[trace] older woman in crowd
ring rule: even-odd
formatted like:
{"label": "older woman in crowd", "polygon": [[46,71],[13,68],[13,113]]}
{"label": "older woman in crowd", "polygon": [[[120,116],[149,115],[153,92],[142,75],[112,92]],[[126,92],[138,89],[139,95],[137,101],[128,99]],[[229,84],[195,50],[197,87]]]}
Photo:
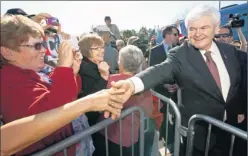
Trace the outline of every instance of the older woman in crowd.
{"label": "older woman in crowd", "polygon": [[[82,84],[81,93],[78,97],[83,97],[96,92],[98,91],[106,88],[109,76],[109,68],[108,64],[104,61],[104,43],[103,39],[99,36],[95,34],[87,34],[82,37],[78,43],[81,54],[82,53],[83,57],[82,64],[81,62],[79,73],[82,79]],[[86,113],[90,126],[95,125],[100,114],[97,112],[89,112],[91,113]]]}
{"label": "older woman in crowd", "polygon": [[[5,16],[1,18],[1,60],[3,63],[1,70],[1,113],[4,123],[8,123],[18,119],[53,109],[63,105],[76,99],[79,91],[81,90],[81,81],[80,76],[77,75],[81,61],[80,57],[77,59],[73,46],[66,42],[62,42],[59,48],[59,58],[58,65],[49,76],[39,71],[45,67],[44,58],[46,50],[46,45],[42,38],[44,36],[44,32],[41,26],[33,21],[21,15],[14,15],[12,16]],[[73,134],[70,123],[44,139],[15,154],[18,155],[30,155],[51,145]],[[75,145],[67,149],[68,155],[75,155]],[[59,155],[64,153],[58,153]]]}
{"label": "older woman in crowd", "polygon": [[[81,92],[79,96],[79,97],[83,97],[96,92],[103,89],[106,89],[109,76],[109,68],[108,64],[104,61],[104,42],[102,38],[96,34],[86,34],[80,38],[78,45],[81,53],[82,53],[83,57],[83,59],[80,68],[79,73],[82,79],[82,85]],[[100,113],[98,112],[89,112],[84,116],[80,116],[84,118],[82,119],[84,120],[88,120],[85,125],[89,124],[89,126],[95,125],[97,122],[98,117],[99,119]],[[96,133],[92,135],[94,146],[95,144],[97,139],[100,134]],[[94,153],[96,153],[98,149],[96,148]],[[93,150],[90,150],[90,154]]]}
{"label": "older woman in crowd", "polygon": [[[130,115],[122,120],[122,134],[120,134],[120,129],[119,122],[113,124],[108,127],[109,152],[109,156],[115,156],[120,155],[120,144],[119,146],[120,140],[119,141],[120,135],[122,135],[123,155],[126,156],[132,156],[132,144],[136,144],[137,144],[139,137],[139,122],[140,120],[139,115],[140,114],[134,113],[134,124],[131,123],[132,120]],[[125,80],[142,71],[142,66],[143,54],[141,50],[137,47],[132,45],[129,45],[123,48],[122,48],[119,54],[119,64],[120,74],[110,75],[108,82],[108,88],[112,86],[109,84],[113,81]],[[134,106],[138,106],[142,108],[145,112],[146,116],[150,117],[152,115],[153,107],[152,96],[150,91],[145,92],[138,95],[132,96],[124,105],[123,110]],[[134,142],[132,143],[132,137],[131,126],[135,127],[134,128]],[[98,156],[104,156],[106,151],[101,151],[103,152]],[[104,120],[103,114],[100,118],[100,120]],[[96,148],[102,146],[104,145],[97,145]],[[101,134],[104,135],[104,130]],[[106,140],[103,137],[102,140]]]}
{"label": "older woman in crowd", "polygon": [[[76,77],[79,68],[74,68],[79,64],[81,60],[74,60],[73,47],[65,42],[62,43],[59,49],[60,56],[58,66],[49,76],[38,72],[45,66],[44,59],[46,49],[46,45],[42,38],[44,34],[42,27],[38,24],[23,16],[19,15],[14,16],[6,16],[1,19],[1,54],[4,64],[1,70],[1,112],[4,122],[7,123],[20,118],[46,111],[58,107],[75,99],[76,99],[81,83],[80,77]],[[50,136],[18,153],[17,155],[29,155],[33,153],[67,137],[72,134],[70,125],[67,125]],[[68,149],[71,154],[76,149],[72,147]]]}

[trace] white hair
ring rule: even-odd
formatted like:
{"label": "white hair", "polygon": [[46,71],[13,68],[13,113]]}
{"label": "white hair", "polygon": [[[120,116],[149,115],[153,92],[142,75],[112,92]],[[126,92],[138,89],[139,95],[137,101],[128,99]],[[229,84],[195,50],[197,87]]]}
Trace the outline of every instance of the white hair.
{"label": "white hair", "polygon": [[187,15],[185,19],[185,26],[188,27],[189,20],[190,21],[192,21],[200,19],[203,16],[211,16],[213,20],[214,24],[218,24],[220,21],[221,15],[219,11],[215,8],[213,6],[201,4],[199,5],[198,5],[192,9],[190,11]]}
{"label": "white hair", "polygon": [[122,64],[125,71],[130,72],[133,74],[136,74],[142,71],[143,55],[142,51],[137,47],[133,45],[128,45],[126,46],[120,50],[119,57],[123,62],[123,64]]}

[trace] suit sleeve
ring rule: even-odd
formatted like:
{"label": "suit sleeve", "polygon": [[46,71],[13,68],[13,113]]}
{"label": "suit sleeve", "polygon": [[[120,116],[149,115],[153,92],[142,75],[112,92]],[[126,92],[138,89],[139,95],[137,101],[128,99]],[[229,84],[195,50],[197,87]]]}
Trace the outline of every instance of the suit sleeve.
{"label": "suit sleeve", "polygon": [[154,66],[150,67],[144,71],[136,75],[136,77],[140,78],[144,85],[144,91],[154,87],[159,84],[164,83],[170,83],[174,81],[175,75],[176,75],[180,72],[180,68],[181,64],[176,55],[176,53],[175,51],[171,51],[168,55],[167,59],[163,62]]}
{"label": "suit sleeve", "polygon": [[240,64],[241,70],[241,88],[239,88],[243,91],[241,91],[241,95],[240,100],[241,105],[240,109],[241,107],[240,113],[246,113],[247,111],[247,53],[239,50],[237,50],[237,57]]}

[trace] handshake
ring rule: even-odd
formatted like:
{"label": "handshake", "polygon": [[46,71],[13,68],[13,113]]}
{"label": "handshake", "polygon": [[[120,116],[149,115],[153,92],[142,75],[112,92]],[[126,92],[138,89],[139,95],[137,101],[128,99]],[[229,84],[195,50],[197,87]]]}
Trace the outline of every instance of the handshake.
{"label": "handshake", "polygon": [[111,87],[110,89],[106,89],[90,95],[91,98],[92,96],[92,103],[90,112],[91,111],[104,111],[104,117],[107,118],[111,117],[113,120],[119,117],[121,113],[121,109],[123,108],[123,104],[129,99],[134,92],[134,86],[131,80],[127,79],[128,80],[121,80],[117,82],[111,82]]}

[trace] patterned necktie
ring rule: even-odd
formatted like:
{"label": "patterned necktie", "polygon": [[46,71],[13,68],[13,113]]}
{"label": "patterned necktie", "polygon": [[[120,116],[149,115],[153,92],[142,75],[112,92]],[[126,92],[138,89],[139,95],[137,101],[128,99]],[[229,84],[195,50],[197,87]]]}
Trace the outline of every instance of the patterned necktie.
{"label": "patterned necktie", "polygon": [[221,91],[221,83],[219,74],[218,69],[215,62],[214,61],[211,56],[211,52],[210,51],[206,51],[204,55],[206,56],[206,63],[208,67],[210,72],[211,72],[212,75],[215,80],[215,81]]}

